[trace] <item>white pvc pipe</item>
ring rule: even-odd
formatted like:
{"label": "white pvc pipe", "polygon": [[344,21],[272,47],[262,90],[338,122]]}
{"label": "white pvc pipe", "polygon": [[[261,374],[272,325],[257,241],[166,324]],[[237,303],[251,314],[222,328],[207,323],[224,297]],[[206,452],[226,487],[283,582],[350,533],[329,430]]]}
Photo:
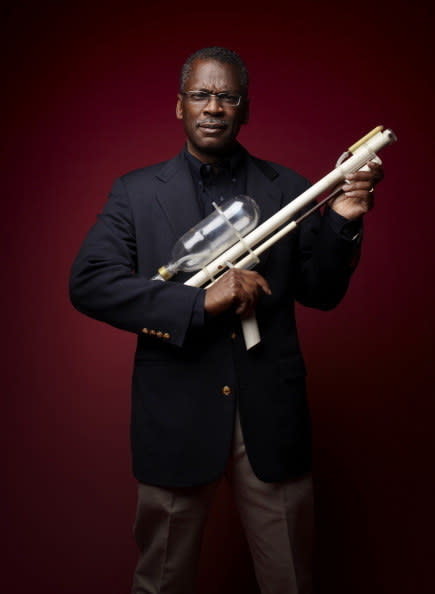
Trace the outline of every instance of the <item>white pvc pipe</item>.
{"label": "white pvc pipe", "polygon": [[315,199],[324,192],[343,181],[346,175],[357,171],[369,161],[375,157],[377,151],[397,140],[395,135],[391,130],[387,129],[377,133],[355,150],[353,155],[309,188],[244,237],[243,242],[238,242],[219,256],[212,262],[207,265],[207,270],[200,270],[184,283],[189,286],[199,287],[210,281],[210,275],[213,277],[219,274],[228,267],[228,262],[237,262],[246,251],[246,243],[252,248],[288,221],[295,213]]}

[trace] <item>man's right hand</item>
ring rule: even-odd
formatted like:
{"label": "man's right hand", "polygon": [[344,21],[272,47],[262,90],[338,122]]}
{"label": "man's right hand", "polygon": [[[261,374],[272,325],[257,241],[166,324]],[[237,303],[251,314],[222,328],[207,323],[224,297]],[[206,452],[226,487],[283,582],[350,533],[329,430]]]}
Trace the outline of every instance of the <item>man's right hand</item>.
{"label": "man's right hand", "polygon": [[261,293],[272,295],[268,282],[261,275],[254,271],[233,268],[229,270],[206,290],[204,305],[206,311],[212,315],[217,315],[235,306],[235,313],[244,318],[248,317],[254,312],[256,304]]}

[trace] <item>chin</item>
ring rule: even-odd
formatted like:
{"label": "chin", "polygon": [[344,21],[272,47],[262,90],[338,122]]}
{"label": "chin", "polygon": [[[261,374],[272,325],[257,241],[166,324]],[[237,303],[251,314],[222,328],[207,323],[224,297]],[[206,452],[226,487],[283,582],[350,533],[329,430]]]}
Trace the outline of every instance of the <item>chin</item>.
{"label": "chin", "polygon": [[205,154],[210,155],[219,155],[226,152],[231,149],[234,144],[234,142],[217,143],[213,142],[209,142],[205,143],[195,145],[196,150]]}

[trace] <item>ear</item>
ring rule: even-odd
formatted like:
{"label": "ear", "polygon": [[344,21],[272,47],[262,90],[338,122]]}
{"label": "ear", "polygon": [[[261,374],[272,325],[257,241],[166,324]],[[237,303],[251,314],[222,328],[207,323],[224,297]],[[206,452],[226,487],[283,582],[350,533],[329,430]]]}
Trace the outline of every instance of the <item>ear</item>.
{"label": "ear", "polygon": [[183,118],[183,114],[182,95],[180,94],[177,95],[176,112],[176,118],[182,120]]}
{"label": "ear", "polygon": [[247,98],[244,100],[243,107],[243,111],[241,123],[243,124],[247,124],[249,120],[250,110],[250,102],[249,98]]}

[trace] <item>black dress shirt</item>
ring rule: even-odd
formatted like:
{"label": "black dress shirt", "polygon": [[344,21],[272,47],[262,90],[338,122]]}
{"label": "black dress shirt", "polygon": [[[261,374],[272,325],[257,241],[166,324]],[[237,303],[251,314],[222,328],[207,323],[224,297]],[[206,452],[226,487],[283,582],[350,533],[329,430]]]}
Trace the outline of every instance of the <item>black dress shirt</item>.
{"label": "black dress shirt", "polygon": [[192,177],[200,210],[203,216],[207,216],[214,211],[213,202],[215,202],[218,206],[227,200],[241,194],[246,194],[246,154],[243,148],[238,144],[233,152],[224,159],[217,161],[212,164],[203,163],[191,154],[185,148],[185,157],[188,162]]}

